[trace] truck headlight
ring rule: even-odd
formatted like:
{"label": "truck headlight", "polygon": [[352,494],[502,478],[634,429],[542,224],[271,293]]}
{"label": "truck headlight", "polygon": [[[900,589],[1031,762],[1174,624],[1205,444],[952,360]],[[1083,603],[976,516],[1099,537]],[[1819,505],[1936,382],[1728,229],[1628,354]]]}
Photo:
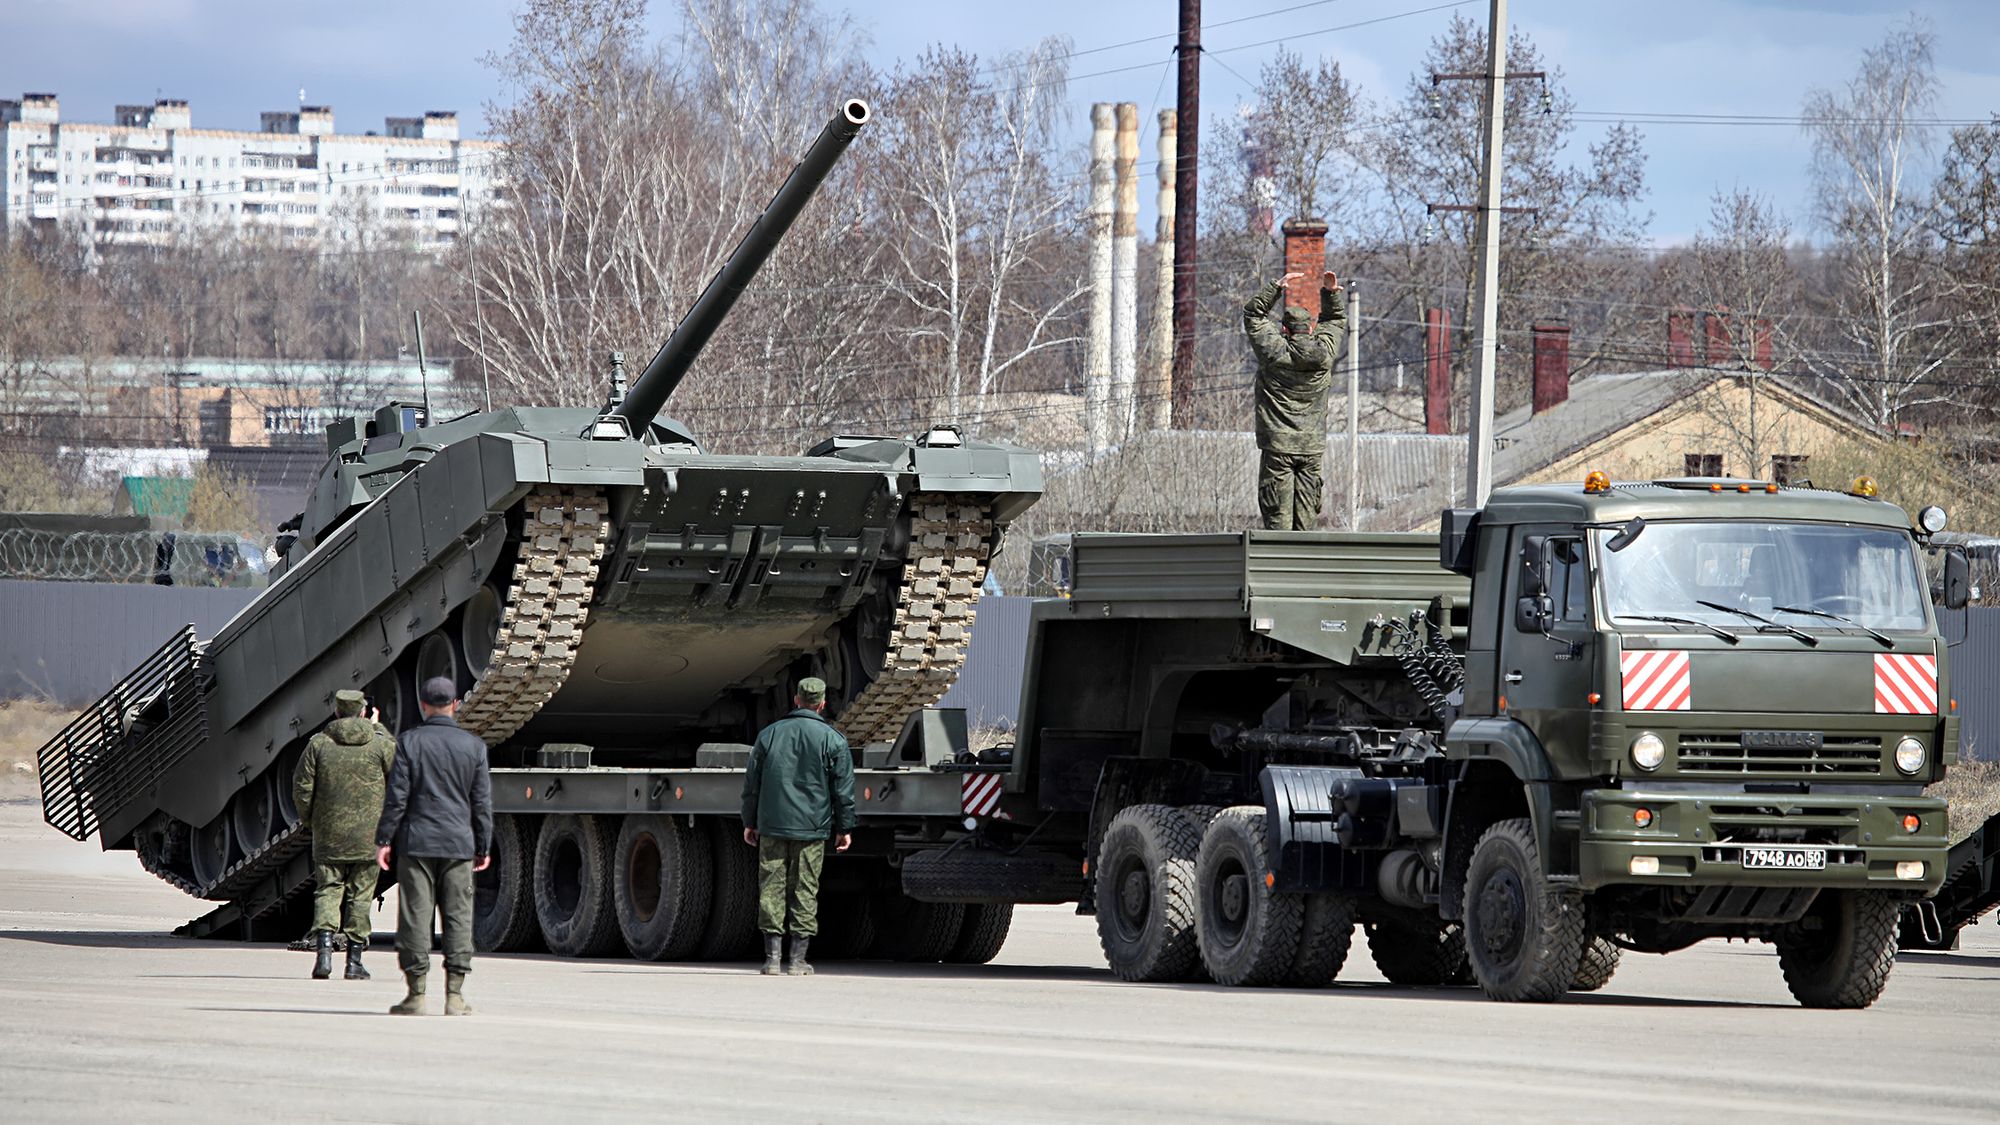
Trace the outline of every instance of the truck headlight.
{"label": "truck headlight", "polygon": [[1915,738],[1905,737],[1896,746],[1894,756],[1896,767],[1905,774],[1916,774],[1922,769],[1926,761],[1927,751],[1923,744]]}
{"label": "truck headlight", "polygon": [[1656,770],[1664,762],[1665,748],[1663,740],[1654,733],[1643,733],[1631,742],[1630,755],[1633,762],[1638,768],[1648,771]]}

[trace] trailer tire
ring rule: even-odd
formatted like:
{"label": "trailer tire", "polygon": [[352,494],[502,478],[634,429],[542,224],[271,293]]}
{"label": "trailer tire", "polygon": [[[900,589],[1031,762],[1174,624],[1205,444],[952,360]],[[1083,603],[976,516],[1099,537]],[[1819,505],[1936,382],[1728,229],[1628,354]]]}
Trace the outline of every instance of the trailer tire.
{"label": "trailer tire", "polygon": [[475,873],[474,946],[481,953],[522,951],[540,946],[540,931],[534,892],[534,845],[535,819],[508,814],[494,815],[489,868]]}
{"label": "trailer tire", "polygon": [[856,891],[829,895],[823,891],[820,899],[819,932],[814,940],[812,951],[816,957],[832,960],[861,959],[869,956],[876,942],[877,932],[874,918],[873,899],[869,893]]}
{"label": "trailer tire", "polygon": [[952,964],[987,964],[999,953],[1010,931],[1014,910],[1013,903],[984,903],[967,905],[957,935],[943,961]]}
{"label": "trailer tire", "polygon": [[684,960],[693,954],[701,943],[707,924],[712,892],[712,861],[709,835],[663,814],[625,816],[615,848],[615,907],[619,930],[632,957],[647,960]]}
{"label": "trailer tire", "polygon": [[1868,891],[1822,891],[1803,920],[1788,927],[1775,940],[1786,985],[1803,1007],[1824,1009],[1857,1009],[1869,1007],[1881,994],[1894,963],[1901,903],[1887,893]]}
{"label": "trailer tire", "polygon": [[1290,970],[1298,951],[1305,895],[1274,892],[1267,877],[1273,870],[1267,843],[1266,812],[1258,806],[1238,806],[1225,810],[1210,823],[1199,850],[1196,865],[1198,942],[1202,964],[1216,983],[1233,986],[1264,986],[1279,983]]}
{"label": "trailer tire", "polygon": [[1099,847],[1096,872],[1096,920],[1101,945],[1112,972],[1121,979],[1137,982],[1186,980],[1200,971],[1195,865],[1202,834],[1194,819],[1175,808],[1154,803],[1124,807],[1109,823]]}
{"label": "trailer tire", "polygon": [[1571,986],[1571,991],[1587,992],[1600,990],[1611,980],[1621,961],[1621,950],[1608,939],[1601,936],[1593,936],[1586,944]]}
{"label": "trailer tire", "polygon": [[1407,986],[1437,986],[1470,983],[1463,932],[1459,925],[1398,908],[1389,908],[1364,924],[1370,953],[1377,970],[1392,984]]}
{"label": "trailer tire", "polygon": [[1550,884],[1545,876],[1532,823],[1526,818],[1512,818],[1494,823],[1478,840],[1468,864],[1465,885],[1464,942],[1473,973],[1486,995],[1499,1001],[1550,1002],[1568,993],[1586,942],[1586,911],[1577,897]]}
{"label": "trailer tire", "polygon": [[606,816],[560,814],[547,817],[536,840],[534,874],[535,909],[543,938],[551,952],[568,957],[604,956],[616,952],[621,942],[615,914],[614,834]]}
{"label": "trailer tire", "polygon": [[891,960],[912,963],[935,963],[944,960],[952,950],[964,920],[966,908],[965,904],[923,902],[891,890],[875,902],[876,939],[874,955]]}
{"label": "trailer tire", "polygon": [[1315,893],[1302,896],[1304,900],[1299,941],[1292,963],[1278,982],[1281,986],[1301,988],[1319,988],[1328,986],[1336,979],[1350,951],[1355,921],[1355,903],[1351,896],[1338,893]]}
{"label": "trailer tire", "polygon": [[717,961],[747,960],[756,957],[759,940],[757,920],[758,890],[758,849],[744,843],[740,821],[732,817],[714,817],[710,819],[712,863],[710,911],[697,955],[698,959]]}

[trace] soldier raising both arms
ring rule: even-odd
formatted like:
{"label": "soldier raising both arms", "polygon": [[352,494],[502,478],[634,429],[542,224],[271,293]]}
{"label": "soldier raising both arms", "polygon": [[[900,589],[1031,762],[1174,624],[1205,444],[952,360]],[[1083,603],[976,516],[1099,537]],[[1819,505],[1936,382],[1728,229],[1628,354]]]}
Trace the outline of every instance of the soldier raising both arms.
{"label": "soldier raising both arms", "polygon": [[1317,526],[1322,501],[1326,403],[1334,363],[1340,353],[1346,326],[1344,299],[1334,271],[1323,273],[1317,328],[1306,308],[1285,307],[1281,320],[1272,313],[1282,299],[1285,283],[1305,275],[1293,272],[1266,285],[1244,305],[1244,327],[1258,363],[1255,397],[1257,443],[1261,452],[1258,497],[1264,528],[1279,530],[1311,530]]}
{"label": "soldier raising both arms", "polygon": [[371,937],[369,910],[377,882],[374,839],[396,746],[384,728],[364,716],[365,697],[360,691],[344,690],[334,693],[336,718],[309,740],[295,772],[293,794],[301,820],[311,828],[314,887],[313,942],[316,955],[313,979],[329,979],[332,971],[332,934],[342,930],[347,940],[346,979],[370,979],[361,959]]}

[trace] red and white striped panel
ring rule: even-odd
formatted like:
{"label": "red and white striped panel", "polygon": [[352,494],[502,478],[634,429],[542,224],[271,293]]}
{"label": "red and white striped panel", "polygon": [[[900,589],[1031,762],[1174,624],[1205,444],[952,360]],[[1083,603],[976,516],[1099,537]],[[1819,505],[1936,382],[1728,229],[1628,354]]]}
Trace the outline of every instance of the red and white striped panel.
{"label": "red and white striped panel", "polygon": [[1691,709],[1691,678],[1689,656],[1685,650],[1654,650],[1621,653],[1622,704],[1626,710],[1670,711]]}
{"label": "red and white striped panel", "polygon": [[1004,775],[995,773],[969,773],[962,775],[961,785],[962,809],[966,814],[974,816],[990,816],[998,807],[1004,787]]}
{"label": "red and white striped panel", "polygon": [[1938,714],[1936,657],[1930,655],[1908,654],[1877,654],[1874,658],[1874,712],[1888,714]]}

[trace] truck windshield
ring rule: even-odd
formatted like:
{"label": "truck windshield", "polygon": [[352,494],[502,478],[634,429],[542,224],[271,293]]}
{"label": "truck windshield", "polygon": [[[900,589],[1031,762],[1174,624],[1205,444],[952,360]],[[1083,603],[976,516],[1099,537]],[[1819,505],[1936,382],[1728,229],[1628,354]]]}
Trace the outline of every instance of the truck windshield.
{"label": "truck windshield", "polygon": [[1921,630],[1926,628],[1925,587],[1912,542],[1906,534],[1890,529],[1802,523],[1706,522],[1654,522],[1617,553],[1601,548],[1609,532],[1598,531],[1605,606],[1611,620],[1666,615],[1737,628],[1752,624],[1729,606],[1801,629],[1838,631],[1846,625],[1877,630]]}

